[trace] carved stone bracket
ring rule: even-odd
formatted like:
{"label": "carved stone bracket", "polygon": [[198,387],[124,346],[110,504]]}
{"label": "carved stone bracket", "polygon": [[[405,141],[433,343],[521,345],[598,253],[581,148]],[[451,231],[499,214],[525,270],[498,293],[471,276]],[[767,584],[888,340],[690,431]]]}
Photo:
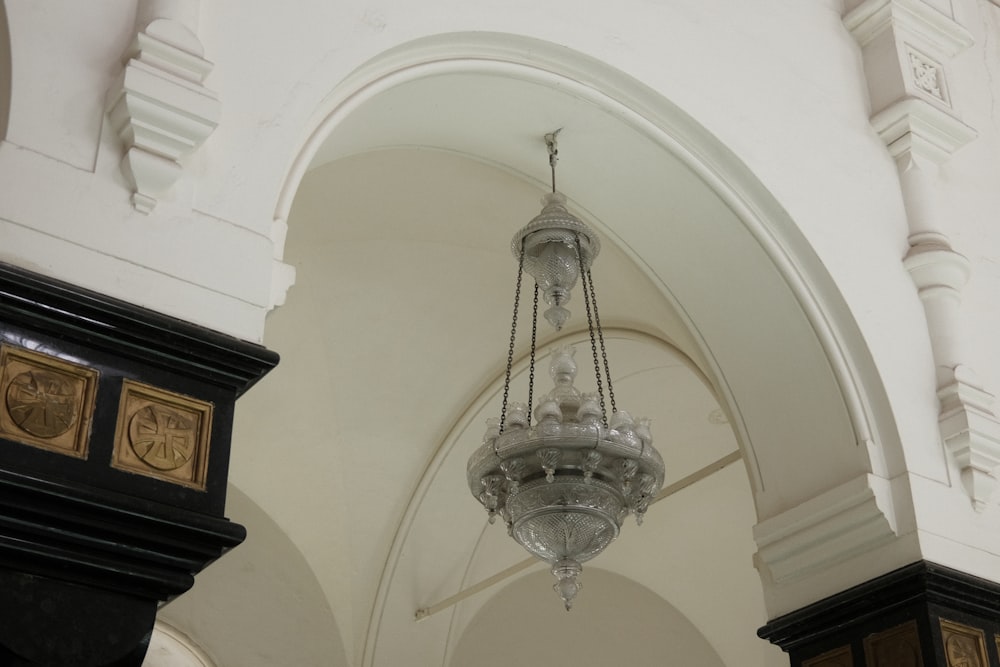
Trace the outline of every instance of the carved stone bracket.
{"label": "carved stone bracket", "polygon": [[955,382],[939,390],[938,394],[941,404],[939,419],[942,437],[947,449],[959,467],[962,484],[977,511],[985,510],[998,482],[997,473],[1000,466],[1000,423],[993,411],[994,396],[978,386],[972,372],[959,366],[955,371]]}
{"label": "carved stone bracket", "polygon": [[139,32],[125,55],[125,69],[109,90],[107,107],[111,127],[123,142],[126,151],[121,163],[122,171],[134,189],[132,204],[139,212],[148,213],[155,207],[158,198],[174,184],[183,171],[179,159],[199,148],[217,126],[220,116],[220,104],[215,94],[201,84],[214,65],[204,58],[202,46],[193,33],[177,21],[162,18],[154,20]]}
{"label": "carved stone bracket", "polygon": [[868,552],[893,540],[896,536],[887,487],[877,494],[874,475],[865,475],[834,488],[788,511],[759,523],[753,530],[758,549],[755,559],[758,569],[765,569],[776,584],[790,583],[810,575],[845,559]]}

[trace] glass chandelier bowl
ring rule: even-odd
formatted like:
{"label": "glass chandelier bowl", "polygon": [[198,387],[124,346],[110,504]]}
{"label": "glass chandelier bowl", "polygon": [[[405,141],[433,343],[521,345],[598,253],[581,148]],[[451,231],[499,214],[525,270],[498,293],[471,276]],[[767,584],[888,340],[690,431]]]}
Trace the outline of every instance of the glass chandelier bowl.
{"label": "glass chandelier bowl", "polygon": [[[664,482],[664,461],[653,446],[649,419],[636,419],[616,406],[590,269],[601,247],[597,236],[566,208],[566,197],[555,191],[556,133],[546,136],[553,173],[553,191],[543,199],[543,211],[514,236],[511,247],[519,263],[501,418],[489,418],[482,445],[470,456],[466,473],[470,491],[485,508],[491,524],[499,516],[507,526],[509,534],[530,553],[549,564],[557,582],[554,587],[568,611],[580,588],[581,564],[600,554],[618,535],[625,517],[632,512],[639,524]],[[575,387],[577,368],[573,346],[558,347],[551,353],[550,374],[554,387],[533,405],[538,291],[550,306],[544,316],[559,331],[571,313],[564,307],[576,282],[581,283],[591,345],[597,391],[583,394]],[[522,272],[535,278],[528,402],[508,401],[519,307]],[[606,407],[605,385],[612,410],[609,418]]]}
{"label": "glass chandelier bowl", "polygon": [[515,258],[520,258],[523,249],[523,271],[532,276],[543,293],[545,301],[550,306],[544,317],[559,331],[571,313],[563,305],[570,300],[570,293],[578,279],[581,265],[588,271],[600,250],[600,241],[583,222],[567,211],[566,198],[562,193],[554,191],[544,196],[542,212],[514,236],[511,246]]}
{"label": "glass chandelier bowl", "polygon": [[553,565],[553,574],[560,578],[556,586],[568,610],[580,585],[577,579],[581,564],[599,554],[618,536],[623,520],[631,511],[639,523],[664,481],[664,463],[652,444],[648,420],[634,420],[624,411],[615,412],[609,425],[604,426],[598,394],[580,394],[573,384],[576,374],[573,347],[559,347],[553,352],[550,371],[556,386],[540,399],[534,411],[535,423],[529,425],[527,405],[512,402],[502,434],[497,419],[490,419],[482,446],[474,452],[468,463],[468,487],[487,510],[492,524],[498,515],[507,524],[510,535],[530,553]]}

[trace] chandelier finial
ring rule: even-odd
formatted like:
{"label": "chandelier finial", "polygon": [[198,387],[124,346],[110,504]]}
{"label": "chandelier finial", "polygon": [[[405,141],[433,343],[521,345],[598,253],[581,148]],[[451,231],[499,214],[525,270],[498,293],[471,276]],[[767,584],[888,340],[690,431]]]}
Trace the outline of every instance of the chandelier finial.
{"label": "chandelier finial", "polygon": [[523,270],[532,276],[550,307],[545,312],[545,319],[559,331],[568,319],[570,311],[563,306],[569,302],[571,292],[582,270],[587,272],[600,250],[600,243],[594,232],[566,208],[566,196],[556,191],[555,166],[558,158],[557,136],[561,129],[545,135],[552,175],[552,191],[542,198],[543,208],[541,213],[515,235],[511,247]]}

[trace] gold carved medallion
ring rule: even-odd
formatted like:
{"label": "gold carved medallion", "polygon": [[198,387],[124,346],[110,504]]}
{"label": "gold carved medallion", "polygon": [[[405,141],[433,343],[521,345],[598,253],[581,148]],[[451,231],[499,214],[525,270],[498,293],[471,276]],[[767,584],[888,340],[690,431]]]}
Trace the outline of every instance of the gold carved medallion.
{"label": "gold carved medallion", "polygon": [[864,645],[867,667],[923,667],[922,656],[920,647],[917,622],[911,621],[865,638]]}
{"label": "gold carved medallion", "polygon": [[114,448],[112,465],[117,468],[198,489],[205,490],[213,405],[209,403],[126,379],[123,383]]}
{"label": "gold carved medallion", "polygon": [[852,667],[853,664],[852,653],[849,645],[840,647],[809,659],[802,662],[802,667]]}
{"label": "gold carved medallion", "polygon": [[98,376],[96,370],[41,353],[2,344],[0,348],[0,436],[22,443],[80,458],[86,458]]}
{"label": "gold carved medallion", "polygon": [[988,667],[989,663],[986,656],[985,635],[982,630],[951,621],[941,619],[940,622],[947,667]]}

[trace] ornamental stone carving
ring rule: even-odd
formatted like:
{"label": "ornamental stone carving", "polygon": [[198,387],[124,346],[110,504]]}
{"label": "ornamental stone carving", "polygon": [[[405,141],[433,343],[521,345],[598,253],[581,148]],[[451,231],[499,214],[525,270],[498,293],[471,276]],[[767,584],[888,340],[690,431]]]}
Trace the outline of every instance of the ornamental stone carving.
{"label": "ornamental stone carving", "polygon": [[943,69],[939,63],[911,48],[907,48],[907,54],[915,87],[919,90],[947,104],[948,100],[945,94]]}
{"label": "ornamental stone carving", "polygon": [[126,148],[120,167],[133,189],[132,202],[135,209],[144,213],[151,212],[162,195],[177,181],[183,170],[180,160],[200,147],[217,126],[220,116],[220,104],[215,94],[202,84],[214,65],[204,58],[202,45],[194,33],[183,23],[172,18],[155,17],[139,30],[124,56],[124,69],[108,92],[107,111],[111,126]]}
{"label": "ornamental stone carving", "polygon": [[112,464],[115,468],[202,490],[206,484],[213,406],[206,402],[125,379],[121,395]]}
{"label": "ornamental stone carving", "polygon": [[941,618],[940,623],[947,667],[986,667],[990,664],[987,657],[984,632],[980,629],[971,627]]}
{"label": "ornamental stone carving", "polygon": [[98,375],[97,371],[34,351],[3,345],[0,349],[0,437],[51,451],[86,459]]}

